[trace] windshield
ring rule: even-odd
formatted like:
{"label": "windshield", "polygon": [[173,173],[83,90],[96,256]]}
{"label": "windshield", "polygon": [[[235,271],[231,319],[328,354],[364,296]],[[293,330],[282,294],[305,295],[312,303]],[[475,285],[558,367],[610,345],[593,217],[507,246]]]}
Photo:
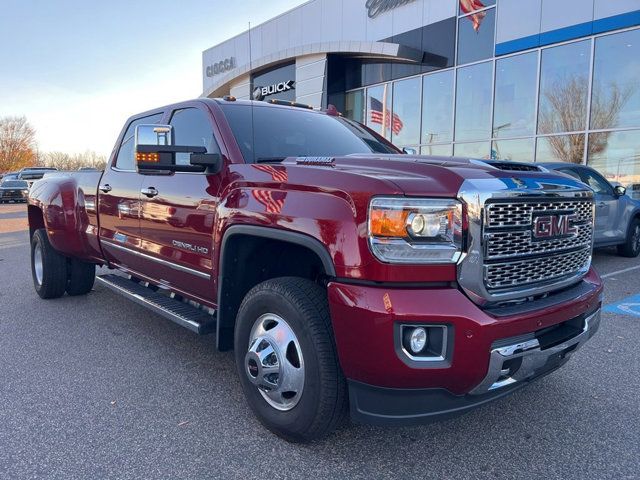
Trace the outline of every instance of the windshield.
{"label": "windshield", "polygon": [[[252,113],[250,105],[236,105],[222,105],[226,117],[246,162],[251,163],[256,161],[275,160],[287,157],[310,156],[342,156],[352,154],[383,153],[398,154],[399,150],[375,136],[355,122],[342,118],[302,109],[297,109],[256,106]],[[251,126],[255,124],[255,134]]]}
{"label": "windshield", "polygon": [[1,187],[8,188],[24,188],[24,189],[28,188],[28,183],[25,181],[15,181],[11,180],[9,181],[5,181],[1,183],[0,184]]}

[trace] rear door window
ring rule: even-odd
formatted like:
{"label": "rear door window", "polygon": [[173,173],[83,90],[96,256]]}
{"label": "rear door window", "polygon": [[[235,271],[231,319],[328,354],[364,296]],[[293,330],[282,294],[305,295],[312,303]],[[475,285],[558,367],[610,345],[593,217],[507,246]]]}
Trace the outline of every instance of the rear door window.
{"label": "rear door window", "polygon": [[[221,153],[214,137],[213,129],[207,114],[204,111],[197,108],[185,108],[174,111],[170,123],[173,127],[174,144],[178,146],[203,146],[207,149],[207,153]],[[190,153],[176,153],[176,165],[190,165]]]}
{"label": "rear door window", "polygon": [[135,171],[134,146],[135,129],[137,125],[146,124],[153,124],[158,123],[162,119],[163,113],[159,113],[153,115],[136,119],[130,123],[126,131],[119,149],[115,164],[115,167],[120,170]]}

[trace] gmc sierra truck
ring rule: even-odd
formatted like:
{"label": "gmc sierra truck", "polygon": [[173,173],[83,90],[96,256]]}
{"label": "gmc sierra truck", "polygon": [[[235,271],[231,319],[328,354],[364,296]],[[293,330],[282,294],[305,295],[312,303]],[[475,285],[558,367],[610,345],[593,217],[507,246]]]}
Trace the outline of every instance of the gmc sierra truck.
{"label": "gmc sierra truck", "polygon": [[[135,115],[126,122],[104,172],[53,173],[33,185],[28,198],[32,273],[36,292],[45,299],[89,293],[95,281],[198,334],[216,334],[218,350],[234,350],[239,379],[250,408],[267,428],[290,441],[311,441],[329,433],[349,409],[353,421],[387,425],[410,424],[458,414],[503,396],[562,366],[599,328],[603,286],[591,265],[594,221],[593,192],[583,183],[532,164],[407,155],[366,127],[342,117],[335,109],[319,110],[227,98],[193,100]],[[112,270],[96,277],[96,264]],[[547,409],[557,404],[557,399],[548,399]]]}

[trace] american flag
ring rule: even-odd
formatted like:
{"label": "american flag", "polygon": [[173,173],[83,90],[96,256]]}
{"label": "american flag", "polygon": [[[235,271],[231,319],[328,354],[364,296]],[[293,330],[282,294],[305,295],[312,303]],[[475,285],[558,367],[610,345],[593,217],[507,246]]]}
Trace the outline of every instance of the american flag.
{"label": "american flag", "polygon": [[278,191],[255,189],[257,190],[252,190],[253,197],[261,204],[265,207],[266,213],[270,213],[279,214],[283,207],[287,193]]}
{"label": "american flag", "polygon": [[404,126],[402,121],[397,114],[391,114],[390,110],[384,108],[382,102],[374,97],[370,97],[370,119],[372,123],[376,123],[382,125],[384,121],[386,123],[385,128],[390,128],[396,136],[399,134]]}
{"label": "american flag", "polygon": [[253,165],[254,168],[270,175],[271,175],[273,181],[281,183],[286,183],[288,180],[288,175],[286,169],[283,167],[276,167],[269,165]]}
{"label": "american flag", "polygon": [[[461,10],[464,14],[468,14],[472,12],[485,8],[485,5],[479,0],[459,0]],[[468,17],[473,24],[473,28],[477,33],[479,30],[482,22],[486,16],[486,12],[482,11],[473,14]]]}

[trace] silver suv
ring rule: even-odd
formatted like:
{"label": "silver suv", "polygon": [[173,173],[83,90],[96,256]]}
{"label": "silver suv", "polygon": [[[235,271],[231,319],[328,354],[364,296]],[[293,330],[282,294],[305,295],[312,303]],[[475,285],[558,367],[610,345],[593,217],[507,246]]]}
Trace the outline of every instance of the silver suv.
{"label": "silver suv", "polygon": [[591,187],[595,191],[596,210],[594,243],[595,247],[617,246],[618,252],[621,256],[630,257],[637,257],[640,253],[640,202],[627,195],[625,187],[619,185],[615,186],[606,180],[602,175],[592,168],[582,165],[563,163],[542,163],[537,165],[569,175],[581,181]]}

